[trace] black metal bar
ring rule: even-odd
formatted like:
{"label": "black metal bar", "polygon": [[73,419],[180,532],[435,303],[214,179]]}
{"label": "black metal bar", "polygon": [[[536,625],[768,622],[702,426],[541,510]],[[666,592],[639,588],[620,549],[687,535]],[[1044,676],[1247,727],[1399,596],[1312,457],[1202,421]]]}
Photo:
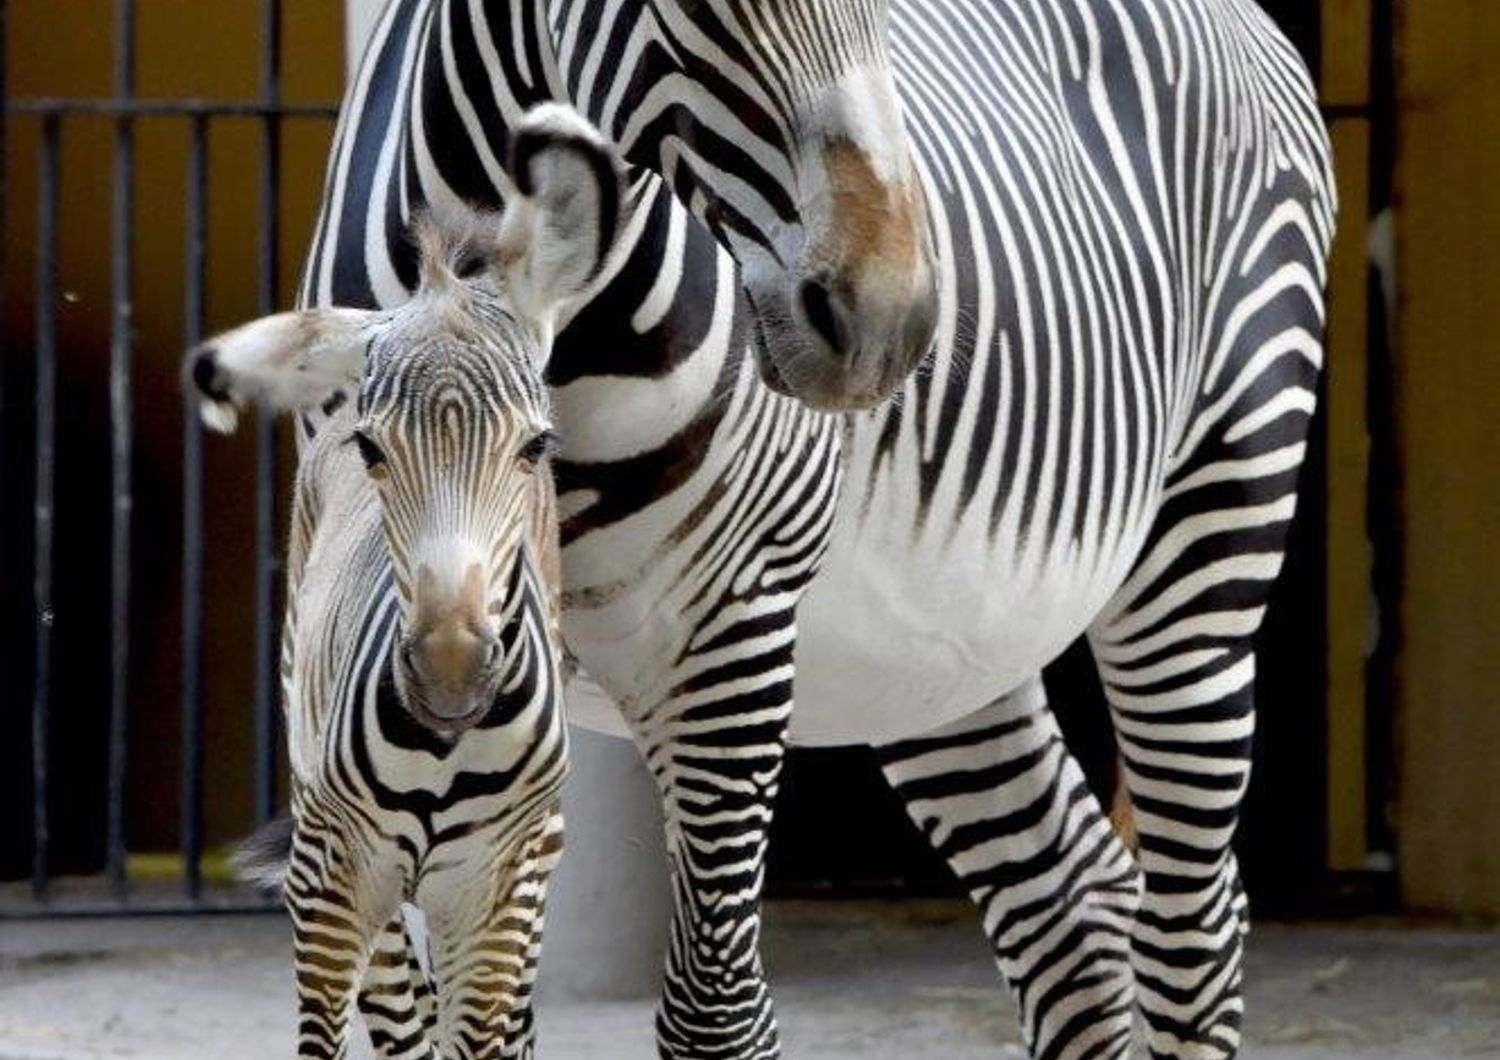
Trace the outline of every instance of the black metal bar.
{"label": "black metal bar", "polygon": [[117,901],[72,903],[59,900],[43,904],[11,905],[0,904],[0,923],[57,919],[93,919],[100,920],[123,917],[137,918],[152,917],[274,915],[284,915],[286,910],[281,902],[273,898],[258,899],[224,898],[209,895],[197,900],[156,903],[139,901],[128,904]]}
{"label": "black metal bar", "polygon": [[[6,105],[8,98],[8,5],[7,0],[0,0],[0,232],[8,231],[8,116]],[[7,287],[6,282],[5,255],[0,252],[0,474],[5,473],[5,388],[4,372],[7,364],[5,316]],[[7,592],[5,577],[7,548],[5,519],[0,515],[0,593]]]}
{"label": "black metal bar", "polygon": [[[276,810],[276,655],[275,616],[277,527],[275,498],[278,461],[276,420],[268,414],[257,418],[255,682],[254,695],[256,726],[256,820],[268,821]],[[280,121],[277,109],[281,93],[281,0],[263,0],[261,31],[262,58],[261,75],[262,100],[266,110],[263,120],[258,295],[261,314],[275,311],[279,299]]]}
{"label": "black metal bar", "polygon": [[[111,246],[111,284],[113,304],[110,367],[111,453],[111,647],[108,775],[107,876],[117,894],[126,886],[125,822],[124,817],[129,664],[131,568],[133,403],[131,374],[133,307],[132,255],[134,238],[134,117],[121,114],[115,128]],[[135,0],[116,0],[115,87],[117,97],[128,98],[135,92]]]}
{"label": "black metal bar", "polygon": [[[5,104],[8,99],[8,0],[0,0],[0,232],[9,231],[8,198],[8,111]],[[4,251],[0,248],[0,477],[6,474],[6,391],[5,373],[9,363],[7,344],[7,280]],[[11,599],[8,521],[0,512],[0,599]]]}
{"label": "black metal bar", "polygon": [[[201,863],[203,844],[202,722],[203,718],[203,468],[202,433],[197,404],[184,388],[183,413],[183,568],[181,688],[182,740],[181,848],[184,867],[184,890],[191,899],[199,897],[202,882]],[[200,115],[193,119],[189,149],[187,177],[184,344],[189,350],[202,340],[204,321],[206,257],[206,214],[208,190],[207,156],[209,117]]]}
{"label": "black metal bar", "polygon": [[328,119],[337,117],[339,107],[333,103],[299,103],[271,104],[261,101],[198,99],[133,99],[46,97],[33,97],[8,100],[4,108],[8,113],[32,115],[63,114],[85,117],[191,117],[200,115],[234,118],[261,118],[273,115],[283,119]]}
{"label": "black metal bar", "polygon": [[48,882],[49,829],[48,822],[48,736],[51,699],[51,647],[53,620],[53,509],[55,478],[55,459],[57,242],[59,192],[60,120],[56,116],[44,119],[39,164],[38,228],[36,249],[35,450],[33,596],[35,612],[34,668],[32,710],[33,824],[33,892],[39,898],[45,896]]}

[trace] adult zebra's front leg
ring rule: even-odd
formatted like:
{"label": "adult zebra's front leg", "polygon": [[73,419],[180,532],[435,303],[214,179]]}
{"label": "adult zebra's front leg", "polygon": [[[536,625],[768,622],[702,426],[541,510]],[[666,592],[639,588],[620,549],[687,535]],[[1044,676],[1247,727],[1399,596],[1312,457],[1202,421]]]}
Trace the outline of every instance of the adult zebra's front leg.
{"label": "adult zebra's front leg", "polygon": [[1139,899],[1141,874],[1104,814],[1062,738],[1038,677],[984,709],[938,731],[877,748],[884,774],[936,851],[942,854],[978,907],[1001,972],[1019,1000],[1026,1042],[1033,1056],[1053,1060],[1124,1058],[1130,1053],[1135,1001],[1129,942]]}
{"label": "adult zebra's front leg", "polygon": [[662,998],[656,1019],[660,1054],[670,1060],[759,1060],[779,1056],[778,1034],[760,957],[760,903],[767,838],[784,752],[784,739],[792,702],[793,615],[789,608],[731,625],[676,667],[669,693],[652,707],[626,713],[662,794],[674,905]]}

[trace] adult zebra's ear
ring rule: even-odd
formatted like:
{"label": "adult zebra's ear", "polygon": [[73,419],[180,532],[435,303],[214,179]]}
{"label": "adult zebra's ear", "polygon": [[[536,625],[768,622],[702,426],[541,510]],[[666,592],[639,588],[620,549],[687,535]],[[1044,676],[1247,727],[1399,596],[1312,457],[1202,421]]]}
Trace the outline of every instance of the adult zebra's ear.
{"label": "adult zebra's ear", "polygon": [[619,233],[624,195],[623,170],[614,150],[594,127],[570,107],[553,103],[532,108],[512,132],[508,167],[517,192],[508,205],[501,222],[494,262],[502,283],[518,314],[531,320],[548,337],[559,305],[584,291],[602,270]]}
{"label": "adult zebra's ear", "polygon": [[369,343],[385,324],[388,315],[375,311],[335,308],[319,308],[271,315],[217,336],[187,352],[184,367],[184,383],[200,398],[200,414],[207,427],[228,434],[237,426],[239,407],[256,400],[276,410],[304,410],[323,404],[337,391],[359,385]]}

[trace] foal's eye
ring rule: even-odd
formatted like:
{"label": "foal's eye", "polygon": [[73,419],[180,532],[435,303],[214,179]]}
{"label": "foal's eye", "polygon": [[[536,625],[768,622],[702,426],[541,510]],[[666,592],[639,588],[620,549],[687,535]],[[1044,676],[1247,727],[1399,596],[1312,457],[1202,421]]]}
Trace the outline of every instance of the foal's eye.
{"label": "foal's eye", "polygon": [[353,435],[356,446],[367,470],[374,473],[382,469],[386,462],[386,456],[377,444],[370,439],[368,435],[361,431],[356,430]]}
{"label": "foal's eye", "polygon": [[525,462],[533,466],[539,465],[546,458],[554,454],[558,448],[556,436],[552,431],[548,430],[534,436],[522,449],[520,455]]}
{"label": "foal's eye", "polygon": [[455,274],[462,279],[471,279],[483,273],[487,267],[487,262],[483,256],[476,254],[469,254],[460,259],[455,268]]}

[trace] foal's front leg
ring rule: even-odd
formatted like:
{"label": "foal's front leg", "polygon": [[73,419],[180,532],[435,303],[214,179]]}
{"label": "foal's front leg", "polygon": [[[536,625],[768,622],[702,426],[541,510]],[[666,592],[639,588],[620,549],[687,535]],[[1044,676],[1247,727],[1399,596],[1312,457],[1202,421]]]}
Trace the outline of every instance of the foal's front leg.
{"label": "foal's front leg", "polygon": [[394,899],[387,910],[372,910],[369,867],[357,858],[334,828],[303,819],[297,822],[285,890],[293,926],[298,1012],[298,1057],[302,1060],[340,1060],[346,1054],[356,997],[378,931],[395,909]]}
{"label": "foal's front leg", "polygon": [[399,911],[388,923],[377,939],[360,989],[358,1003],[376,1055],[381,1060],[439,1060],[431,1039],[436,1023],[435,1003],[430,986],[416,950],[416,941],[407,927],[404,917]]}
{"label": "foal's front leg", "polygon": [[529,1060],[535,1049],[531,999],[542,942],[546,890],[551,874],[562,854],[562,815],[556,807],[545,814],[525,837],[503,854],[493,872],[472,874],[472,879],[445,881],[423,894],[441,894],[427,906],[438,1004],[438,1036],[442,1060]]}

